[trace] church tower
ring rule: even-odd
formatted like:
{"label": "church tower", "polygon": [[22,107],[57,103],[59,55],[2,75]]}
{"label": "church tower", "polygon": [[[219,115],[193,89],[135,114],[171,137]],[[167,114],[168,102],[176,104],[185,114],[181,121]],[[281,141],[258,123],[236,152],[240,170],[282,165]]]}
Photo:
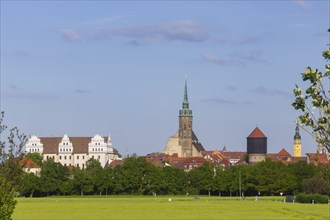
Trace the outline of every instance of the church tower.
{"label": "church tower", "polygon": [[299,133],[299,129],[298,120],[295,121],[296,125],[294,140],[294,157],[301,157],[302,146],[301,143],[301,137]]}
{"label": "church tower", "polygon": [[182,148],[180,149],[182,150],[181,155],[184,157],[191,157],[193,156],[192,141],[193,134],[192,127],[192,122],[193,118],[192,114],[192,110],[189,109],[189,105],[187,87],[187,81],[185,81],[184,96],[182,107],[179,112],[179,144]]}
{"label": "church tower", "polygon": [[175,135],[169,137],[163,153],[171,155],[177,155],[177,157],[202,157],[202,151],[206,151],[203,146],[197,137],[193,130],[193,125],[192,127],[193,120],[192,111],[189,107],[188,95],[187,88],[187,81],[185,81],[184,94],[183,102],[182,107],[179,111],[179,128]]}

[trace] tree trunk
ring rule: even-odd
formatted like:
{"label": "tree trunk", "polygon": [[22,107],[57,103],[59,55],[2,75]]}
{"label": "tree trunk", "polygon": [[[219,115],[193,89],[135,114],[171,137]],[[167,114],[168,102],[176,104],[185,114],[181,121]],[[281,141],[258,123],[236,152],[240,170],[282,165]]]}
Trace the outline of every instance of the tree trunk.
{"label": "tree trunk", "polygon": [[83,196],[83,190],[81,188],[81,196]]}
{"label": "tree trunk", "polygon": [[208,196],[210,196],[210,189],[208,189]]}
{"label": "tree trunk", "polygon": [[230,198],[232,195],[232,193],[230,189]]}
{"label": "tree trunk", "polygon": [[106,188],[106,197],[108,194],[108,188]]}
{"label": "tree trunk", "polygon": [[221,197],[221,191],[219,189],[219,197]]}

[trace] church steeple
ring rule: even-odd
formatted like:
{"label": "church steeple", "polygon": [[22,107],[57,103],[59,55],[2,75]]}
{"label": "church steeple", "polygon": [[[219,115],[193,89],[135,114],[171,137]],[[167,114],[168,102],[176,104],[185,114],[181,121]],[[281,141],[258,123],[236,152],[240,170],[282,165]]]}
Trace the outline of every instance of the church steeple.
{"label": "church steeple", "polygon": [[192,110],[189,109],[188,93],[187,88],[187,80],[185,80],[184,96],[183,102],[182,104],[182,108],[179,113],[180,113],[180,116],[192,116]]}

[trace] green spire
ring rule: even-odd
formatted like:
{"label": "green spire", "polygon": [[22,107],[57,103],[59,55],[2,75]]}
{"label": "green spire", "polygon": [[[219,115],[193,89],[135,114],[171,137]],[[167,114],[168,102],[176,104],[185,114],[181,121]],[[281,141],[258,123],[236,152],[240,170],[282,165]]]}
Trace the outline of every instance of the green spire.
{"label": "green spire", "polygon": [[185,80],[185,85],[184,94],[184,98],[182,106],[183,109],[189,109],[188,93],[187,90],[187,80]]}
{"label": "green spire", "polygon": [[300,140],[301,138],[300,134],[299,133],[299,127],[298,120],[295,121],[296,125],[295,132],[294,140]]}
{"label": "green spire", "polygon": [[184,96],[183,102],[182,104],[182,108],[179,112],[179,115],[182,116],[192,116],[192,110],[189,109],[188,93],[187,90],[187,80],[185,80]]}

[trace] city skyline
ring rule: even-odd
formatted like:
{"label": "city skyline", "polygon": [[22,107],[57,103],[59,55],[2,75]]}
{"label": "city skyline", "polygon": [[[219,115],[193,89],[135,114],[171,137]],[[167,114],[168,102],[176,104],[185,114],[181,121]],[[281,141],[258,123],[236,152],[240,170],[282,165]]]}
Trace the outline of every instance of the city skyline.
{"label": "city skyline", "polygon": [[[227,1],[213,2],[55,2],[17,2],[1,1],[1,111],[5,111],[5,123],[10,127],[16,126],[26,135],[49,136],[93,136],[97,134],[104,136],[111,134],[114,146],[122,155],[136,153],[140,155],[163,150],[169,137],[177,132],[179,111],[183,100],[185,75],[187,75],[189,101],[193,114],[193,127],[206,150],[222,149],[225,144],[229,151],[246,151],[246,138],[257,125],[268,138],[268,152],[277,152],[284,147],[292,155],[297,113],[290,104],[294,101],[293,90],[296,84],[304,86],[300,76],[307,66],[324,71],[325,62],[321,52],[326,49],[329,42],[329,1],[231,2]],[[317,151],[316,144],[308,134],[301,129],[303,154]]]}

